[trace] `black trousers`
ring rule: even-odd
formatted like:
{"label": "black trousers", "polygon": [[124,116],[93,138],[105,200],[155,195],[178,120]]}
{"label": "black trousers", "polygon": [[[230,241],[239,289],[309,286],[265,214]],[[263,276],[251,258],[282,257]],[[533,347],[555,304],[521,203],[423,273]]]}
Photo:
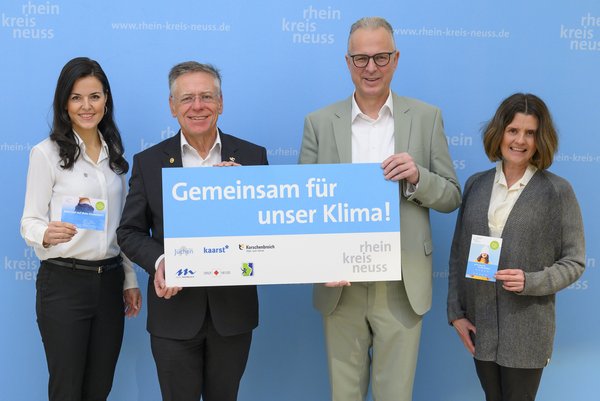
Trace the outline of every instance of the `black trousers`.
{"label": "black trousers", "polygon": [[501,366],[494,362],[485,361],[481,361],[474,359],[477,373],[486,397],[486,401],[534,401],[541,379],[543,368],[535,369],[510,368]]}
{"label": "black trousers", "polygon": [[151,346],[157,370],[163,401],[199,401],[202,396],[202,401],[236,401],[240,382],[246,366],[252,337],[252,332],[231,336],[221,336],[215,329],[212,323],[212,319],[208,311],[203,326],[196,336],[188,340],[182,340],[163,338],[151,335]]}
{"label": "black trousers", "polygon": [[50,401],[106,401],[112,386],[114,372],[122,342],[124,323],[123,285],[124,273],[121,267],[100,274],[88,271],[70,269],[53,265],[47,261],[42,261],[37,277],[36,286],[36,305],[37,321],[43,342],[49,371],[48,397]]}

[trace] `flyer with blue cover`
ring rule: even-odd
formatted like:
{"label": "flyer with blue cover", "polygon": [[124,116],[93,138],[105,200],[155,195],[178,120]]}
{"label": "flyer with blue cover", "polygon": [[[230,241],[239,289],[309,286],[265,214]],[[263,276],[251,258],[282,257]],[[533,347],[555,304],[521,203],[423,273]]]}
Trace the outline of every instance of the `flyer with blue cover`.
{"label": "flyer with blue cover", "polygon": [[465,277],[479,280],[495,282],[496,280],[494,276],[498,269],[498,265],[501,251],[502,242],[502,238],[476,235],[472,235],[472,237]]}
{"label": "flyer with blue cover", "polygon": [[73,224],[79,229],[86,230],[92,230],[103,231],[105,228],[106,220],[107,202],[103,199],[98,199],[81,196],[65,196],[61,206],[61,221]]}
{"label": "flyer with blue cover", "polygon": [[163,168],[163,193],[166,281],[169,286],[205,286],[304,283],[343,281],[384,281],[401,280],[400,245],[399,183],[385,180],[380,164],[320,164],[315,165],[242,166],[238,167],[182,168]]}

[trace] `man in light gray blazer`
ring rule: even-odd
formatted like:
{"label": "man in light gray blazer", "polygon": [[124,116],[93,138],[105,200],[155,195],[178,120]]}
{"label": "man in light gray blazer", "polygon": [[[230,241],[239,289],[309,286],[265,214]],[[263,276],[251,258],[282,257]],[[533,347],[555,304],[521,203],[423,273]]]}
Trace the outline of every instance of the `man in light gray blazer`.
{"label": "man in light gray blazer", "polygon": [[398,62],[399,52],[395,46],[392,27],[383,18],[369,17],[353,23],[350,32],[346,60],[355,88],[354,96],[310,114],[306,117],[300,157],[300,163],[350,163],[373,162],[382,163],[382,174],[385,179],[399,182],[400,198],[402,281],[361,283],[338,282],[314,286],[314,305],[323,315],[333,401],[365,400],[370,380],[375,401],[411,401],[423,315],[430,309],[432,293],[432,246],[429,209],[447,213],[457,209],[461,200],[460,189],[449,153],[439,109],[416,100],[398,96],[389,89]]}

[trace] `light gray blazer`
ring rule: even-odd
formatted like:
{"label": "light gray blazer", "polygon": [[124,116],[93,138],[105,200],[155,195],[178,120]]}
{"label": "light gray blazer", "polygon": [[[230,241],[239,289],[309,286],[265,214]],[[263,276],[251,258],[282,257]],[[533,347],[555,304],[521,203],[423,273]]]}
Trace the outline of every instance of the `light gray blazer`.
{"label": "light gray blazer", "polygon": [[525,290],[518,294],[504,290],[500,282],[487,282],[464,278],[472,234],[489,236],[487,215],[496,168],[473,175],[466,183],[462,205],[458,215],[451,251],[447,313],[449,322],[466,316],[476,327],[475,358],[484,361],[494,361],[500,365],[515,368],[540,368],[545,366],[551,357],[555,328],[555,293],[576,281],[584,271],[585,265],[584,231],[580,209],[573,190],[567,181],[547,171],[538,170],[523,190],[507,219],[502,235],[503,242],[498,269],[519,268],[525,271]]}
{"label": "light gray blazer", "polygon": [[[448,213],[459,207],[461,199],[460,188],[448,150],[440,110],[423,102],[393,94],[395,153],[408,152],[413,158],[418,166],[420,177],[417,190],[410,197],[400,196],[401,241],[402,274],[404,283],[412,309],[419,315],[426,313],[431,307],[432,269],[432,254],[433,250],[429,217],[429,208]],[[352,163],[351,136],[351,113],[352,97],[345,100],[319,110],[308,115],[305,120],[300,159],[302,164]],[[313,296],[314,306],[324,314],[330,314],[336,307],[343,288],[327,288],[322,285],[316,285]]]}

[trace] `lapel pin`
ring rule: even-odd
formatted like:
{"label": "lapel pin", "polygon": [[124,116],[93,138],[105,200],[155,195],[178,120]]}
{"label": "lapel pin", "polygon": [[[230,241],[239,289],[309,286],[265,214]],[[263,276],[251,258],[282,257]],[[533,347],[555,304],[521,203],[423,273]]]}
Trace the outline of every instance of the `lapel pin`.
{"label": "lapel pin", "polygon": [[175,158],[170,158],[169,162],[171,163],[169,164],[173,164],[175,160],[173,159]]}

